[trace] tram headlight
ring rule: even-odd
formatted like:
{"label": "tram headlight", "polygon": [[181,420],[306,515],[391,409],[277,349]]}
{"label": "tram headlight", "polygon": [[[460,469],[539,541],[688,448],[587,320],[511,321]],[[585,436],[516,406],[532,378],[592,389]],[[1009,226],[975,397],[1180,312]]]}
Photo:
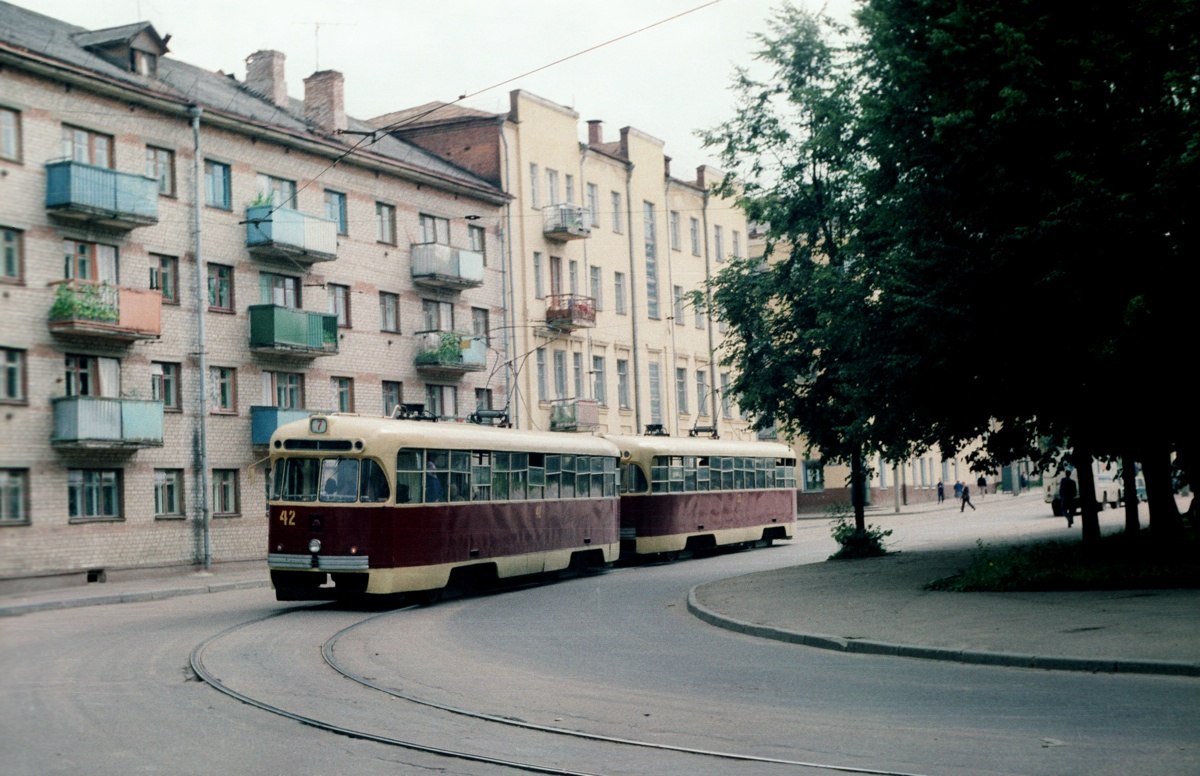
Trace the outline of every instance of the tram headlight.
{"label": "tram headlight", "polygon": [[322,545],[319,539],[314,538],[310,540],[308,547],[309,553],[316,554],[320,552]]}

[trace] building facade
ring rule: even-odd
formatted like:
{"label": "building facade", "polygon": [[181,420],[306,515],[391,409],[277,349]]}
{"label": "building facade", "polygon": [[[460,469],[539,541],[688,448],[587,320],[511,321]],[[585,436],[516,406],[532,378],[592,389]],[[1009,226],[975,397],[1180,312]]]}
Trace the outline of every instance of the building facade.
{"label": "building facade", "polygon": [[372,119],[375,126],[472,171],[513,197],[500,224],[512,263],[506,293],[513,323],[508,332],[513,377],[506,409],[516,426],[541,429],[590,429],[623,434],[643,433],[647,426],[658,426],[671,435],[699,433],[751,439],[748,423],[722,389],[730,383],[727,369],[719,365],[722,325],[711,317],[704,301],[706,279],[748,248],[746,218],[732,203],[711,193],[721,171],[702,166],[689,181],[672,177],[663,142],[630,126],[620,129],[619,138],[606,141],[600,121],[588,121],[585,130],[576,111],[521,90],[515,90],[507,113],[493,114],[436,102]]}
{"label": "building facade", "polygon": [[342,75],[330,70],[311,75],[300,100],[285,92],[283,53],[262,50],[249,56],[245,81],[166,58],[168,40],[147,23],[91,32],[0,2],[0,359],[4,366],[0,414],[0,586],[22,586],[145,570],[263,559],[266,551],[265,447],[275,426],[318,409],[385,415],[408,403],[443,417],[462,418],[491,399],[507,358],[491,333],[506,328],[504,250],[499,227],[507,195],[487,180],[345,115]]}

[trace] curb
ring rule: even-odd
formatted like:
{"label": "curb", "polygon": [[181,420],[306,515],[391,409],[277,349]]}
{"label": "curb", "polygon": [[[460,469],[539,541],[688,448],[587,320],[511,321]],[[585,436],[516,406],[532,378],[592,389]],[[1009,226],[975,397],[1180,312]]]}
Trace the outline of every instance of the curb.
{"label": "curb", "polygon": [[146,602],[178,597],[268,587],[272,584],[268,580],[251,580],[246,581],[215,583],[194,587],[136,591],[94,595],[83,597],[58,599],[18,604],[0,605],[0,617],[12,617],[37,612],[105,605]]}
{"label": "curb", "polygon": [[820,634],[808,634],[770,626],[753,624],[720,614],[700,604],[696,597],[697,584],[688,591],[687,610],[705,623],[741,634],[809,647],[855,654],[877,655],[957,662],[966,664],[1101,673],[1200,677],[1200,663],[1147,660],[1099,659],[1062,656],[1056,657],[946,648],[847,638]]}

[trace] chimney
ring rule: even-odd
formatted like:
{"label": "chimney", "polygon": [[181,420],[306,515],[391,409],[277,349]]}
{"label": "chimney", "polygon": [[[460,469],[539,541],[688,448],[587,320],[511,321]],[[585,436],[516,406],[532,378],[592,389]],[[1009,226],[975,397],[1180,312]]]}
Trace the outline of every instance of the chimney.
{"label": "chimney", "polygon": [[304,114],[306,119],[321,130],[330,133],[348,128],[344,105],[344,78],[342,73],[333,70],[317,71],[304,80]]}
{"label": "chimney", "polygon": [[246,60],[247,67],[246,86],[278,107],[287,107],[288,101],[284,67],[285,57],[282,52],[270,50],[261,50],[250,55]]}
{"label": "chimney", "polygon": [[601,120],[588,120],[588,145],[599,145],[603,143],[603,129]]}

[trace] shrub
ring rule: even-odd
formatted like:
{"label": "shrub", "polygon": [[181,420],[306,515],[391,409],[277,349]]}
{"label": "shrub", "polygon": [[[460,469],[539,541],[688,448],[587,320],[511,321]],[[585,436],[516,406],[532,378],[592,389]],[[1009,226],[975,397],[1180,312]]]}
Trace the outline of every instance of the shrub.
{"label": "shrub", "polygon": [[851,559],[882,556],[888,553],[884,545],[884,539],[892,534],[892,529],[884,530],[868,524],[863,532],[858,530],[854,521],[849,515],[850,509],[845,505],[836,505],[829,510],[834,519],[831,529],[831,535],[839,546],[839,550],[829,557],[829,560]]}

